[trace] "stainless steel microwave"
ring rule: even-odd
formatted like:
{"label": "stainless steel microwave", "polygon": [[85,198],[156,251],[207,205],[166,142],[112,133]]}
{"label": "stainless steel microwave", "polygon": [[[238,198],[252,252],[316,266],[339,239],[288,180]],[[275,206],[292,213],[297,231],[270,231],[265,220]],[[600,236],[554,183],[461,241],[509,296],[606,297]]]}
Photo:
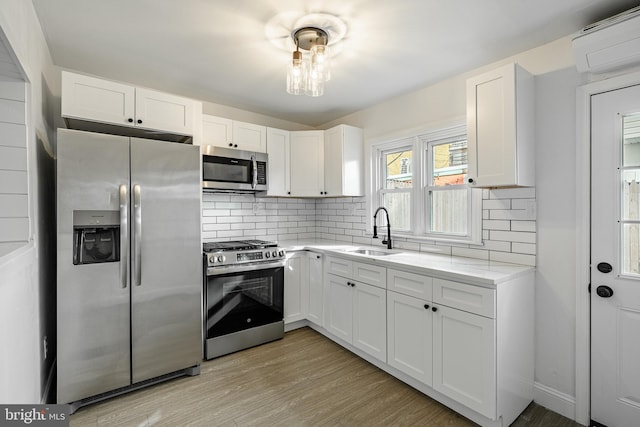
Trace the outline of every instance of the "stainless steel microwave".
{"label": "stainless steel microwave", "polygon": [[202,183],[204,191],[241,192],[251,192],[266,191],[268,187],[267,179],[268,165],[268,154],[231,149],[208,145],[202,147],[203,158]]}

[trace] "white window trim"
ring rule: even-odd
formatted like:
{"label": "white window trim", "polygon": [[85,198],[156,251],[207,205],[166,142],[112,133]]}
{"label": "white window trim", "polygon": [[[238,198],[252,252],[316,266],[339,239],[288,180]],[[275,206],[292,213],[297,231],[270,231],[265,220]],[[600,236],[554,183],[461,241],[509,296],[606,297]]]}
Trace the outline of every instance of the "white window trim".
{"label": "white window trim", "polygon": [[391,227],[392,236],[403,238],[416,241],[482,245],[482,190],[475,189],[471,191],[468,222],[469,234],[464,236],[457,236],[449,234],[426,233],[426,211],[427,207],[426,194],[427,172],[425,151],[428,143],[466,134],[466,125],[458,121],[445,127],[414,130],[407,134],[385,139],[381,138],[371,144],[369,152],[369,178],[368,187],[369,199],[368,208],[367,235],[371,237],[373,226],[373,213],[381,203],[380,185],[383,174],[382,167],[379,161],[382,152],[411,146],[413,151],[412,161],[413,179],[414,183],[411,195],[412,232],[404,232],[395,230]]}

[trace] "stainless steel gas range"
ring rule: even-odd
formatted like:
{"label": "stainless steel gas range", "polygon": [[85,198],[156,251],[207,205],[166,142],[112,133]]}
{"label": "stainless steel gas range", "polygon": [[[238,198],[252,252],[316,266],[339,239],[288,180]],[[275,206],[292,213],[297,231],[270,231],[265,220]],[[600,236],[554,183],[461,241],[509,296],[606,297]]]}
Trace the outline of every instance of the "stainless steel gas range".
{"label": "stainless steel gas range", "polygon": [[274,242],[258,240],[245,240],[243,241],[213,242],[203,244],[205,262],[204,283],[204,335],[205,357],[209,359],[267,342],[282,338],[284,334],[283,307],[285,251]]}

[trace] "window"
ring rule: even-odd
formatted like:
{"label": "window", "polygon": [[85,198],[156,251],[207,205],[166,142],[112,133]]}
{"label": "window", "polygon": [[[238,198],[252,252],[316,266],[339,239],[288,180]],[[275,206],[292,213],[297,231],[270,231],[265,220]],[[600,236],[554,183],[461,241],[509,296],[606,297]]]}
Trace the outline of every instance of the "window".
{"label": "window", "polygon": [[377,143],[373,146],[372,163],[378,165],[372,197],[372,210],[382,205],[389,211],[392,233],[403,236],[439,240],[474,242],[480,242],[481,224],[481,190],[470,188],[467,184],[467,144],[465,127],[461,125],[441,130],[419,133],[413,136],[400,140]]}
{"label": "window", "polygon": [[411,215],[412,205],[411,196],[413,188],[413,177],[411,165],[413,154],[412,147],[408,146],[382,152],[381,159],[381,166],[383,181],[380,191],[382,206],[386,207],[389,213],[390,221],[396,230],[403,231],[409,231],[411,227]]}

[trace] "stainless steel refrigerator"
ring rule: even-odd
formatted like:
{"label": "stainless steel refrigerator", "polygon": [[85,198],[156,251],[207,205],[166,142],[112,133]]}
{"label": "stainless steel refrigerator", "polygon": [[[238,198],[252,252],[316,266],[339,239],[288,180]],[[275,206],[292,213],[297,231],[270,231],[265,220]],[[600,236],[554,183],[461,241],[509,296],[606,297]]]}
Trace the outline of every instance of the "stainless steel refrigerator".
{"label": "stainless steel refrigerator", "polygon": [[198,373],[202,357],[202,255],[200,233],[200,196],[201,192],[199,148],[190,145],[63,129],[58,129],[57,145],[57,403],[74,403],[72,410],[105,394],[127,391],[165,376]]}

